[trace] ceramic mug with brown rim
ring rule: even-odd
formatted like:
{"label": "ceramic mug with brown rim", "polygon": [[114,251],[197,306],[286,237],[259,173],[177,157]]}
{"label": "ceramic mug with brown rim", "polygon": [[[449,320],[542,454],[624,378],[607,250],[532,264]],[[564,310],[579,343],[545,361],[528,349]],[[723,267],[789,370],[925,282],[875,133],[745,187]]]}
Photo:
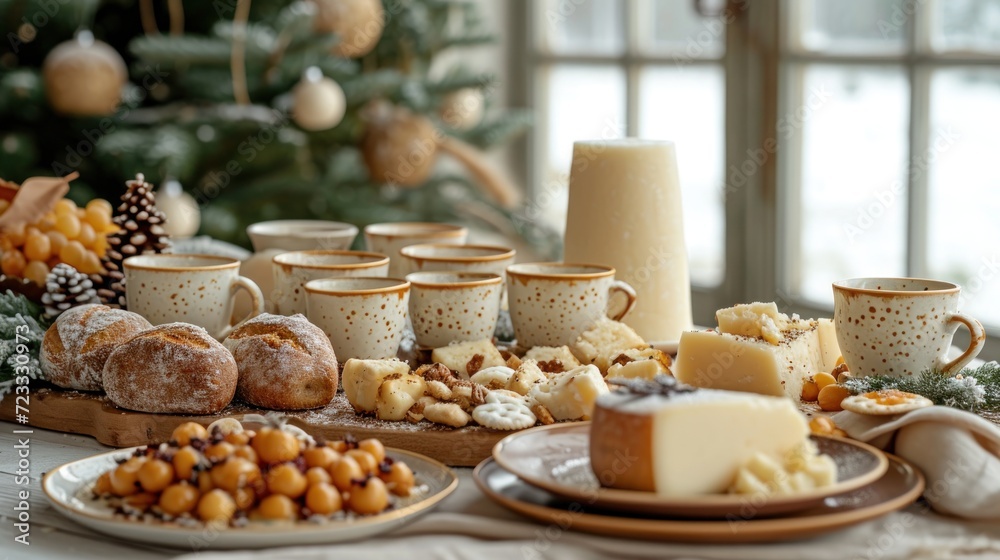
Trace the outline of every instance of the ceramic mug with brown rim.
{"label": "ceramic mug with brown rim", "polygon": [[396,357],[402,338],[408,314],[410,283],[404,280],[379,277],[360,277],[356,278],[328,278],[313,280],[305,284],[307,307],[307,318],[325,332],[330,339],[339,360],[343,362],[350,358],[379,359]]}
{"label": "ceramic mug with brown rim", "polygon": [[386,277],[390,260],[385,254],[357,251],[329,250],[313,250],[311,251],[292,251],[275,255],[272,260],[273,266],[274,288],[270,299],[274,314],[291,315],[298,313],[306,314],[306,293],[304,287],[307,282],[316,279],[334,277]]}
{"label": "ceramic mug with brown rim", "polygon": [[469,272],[492,273],[504,277],[506,268],[514,263],[516,251],[506,247],[482,245],[456,245],[435,243],[411,245],[401,249],[400,254],[408,274],[413,272],[436,271]]}
{"label": "ceramic mug with brown rim", "polygon": [[[518,345],[523,348],[538,346],[559,346],[571,344],[603,316],[620,321],[636,304],[636,291],[627,283],[615,280],[615,269],[609,266],[592,264],[544,262],[515,264],[507,268],[507,282],[510,313]],[[611,296],[617,292],[625,296],[624,305],[612,312],[609,308]]]}
{"label": "ceramic mug with brown rim", "polygon": [[398,222],[372,224],[364,227],[364,235],[367,250],[384,254],[390,257],[389,277],[402,277],[407,272],[400,256],[400,250],[404,247],[415,244],[430,243],[460,245],[465,243],[468,232],[466,227],[450,224],[426,222]]}
{"label": "ceramic mug with brown rim", "polygon": [[[858,377],[879,374],[897,377],[909,376],[929,370],[956,373],[978,355],[985,342],[985,331],[979,321],[959,311],[960,287],[951,282],[911,278],[854,278],[833,283],[834,319],[838,343],[847,365],[852,374]],[[970,344],[961,355],[950,361],[947,356],[955,333],[960,326],[965,326],[971,333]]]}
{"label": "ceramic mug with brown rim", "polygon": [[491,273],[457,272],[417,272],[407,275],[406,279],[411,285],[409,309],[411,321],[417,344],[422,347],[429,348],[445,346],[452,342],[491,339],[495,331],[500,308],[501,295],[503,291],[503,279],[498,275]]}
{"label": "ceramic mug with brown rim", "polygon": [[[264,311],[264,301],[261,291],[252,280],[239,275],[240,261],[234,258],[206,255],[148,254],[129,257],[123,261],[128,309],[141,315],[155,325],[176,322],[187,322],[204,328],[216,339],[224,339],[234,327]],[[235,293],[241,289],[246,290],[250,296],[252,309],[249,315],[235,325],[230,324]]]}
{"label": "ceramic mug with brown rim", "polygon": [[251,224],[246,230],[255,251],[260,252],[271,249],[279,249],[288,251],[307,250],[345,250],[349,248],[358,234],[358,228],[352,224],[325,220],[274,220]]}

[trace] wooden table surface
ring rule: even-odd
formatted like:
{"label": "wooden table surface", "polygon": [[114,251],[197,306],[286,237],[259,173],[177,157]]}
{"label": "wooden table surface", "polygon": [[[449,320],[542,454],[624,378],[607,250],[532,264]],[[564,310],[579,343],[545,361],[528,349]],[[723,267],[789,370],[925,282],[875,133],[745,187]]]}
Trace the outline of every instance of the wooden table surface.
{"label": "wooden table surface", "polygon": [[[904,510],[861,525],[805,541],[754,545],[706,545],[655,543],[601,537],[566,531],[540,548],[538,537],[553,529],[527,521],[489,501],[475,486],[469,469],[455,469],[461,481],[458,490],[431,513],[393,532],[392,538],[378,538],[344,546],[301,549],[296,558],[403,558],[410,560],[425,558],[524,558],[581,559],[616,557],[651,558],[807,558],[815,560],[864,557],[879,558],[1000,558],[1000,523],[968,522],[936,515],[919,503]],[[19,425],[0,421],[0,560],[26,559],[91,558],[140,560],[178,556],[192,551],[151,547],[99,534],[70,521],[49,505],[39,486],[43,474],[60,465],[112,449],[88,437],[35,429],[30,437],[30,526],[29,547],[14,542],[17,492],[25,488],[15,483],[18,457],[16,449]],[[277,557],[265,551],[255,558]],[[884,548],[880,539],[892,536]]]}

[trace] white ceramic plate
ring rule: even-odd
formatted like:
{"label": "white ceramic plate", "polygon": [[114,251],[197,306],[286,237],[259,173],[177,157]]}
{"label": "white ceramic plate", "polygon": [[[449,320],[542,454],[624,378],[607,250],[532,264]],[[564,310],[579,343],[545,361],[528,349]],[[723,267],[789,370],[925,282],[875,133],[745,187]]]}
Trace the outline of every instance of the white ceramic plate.
{"label": "white ceramic plate", "polygon": [[457,488],[457,478],[449,468],[438,462],[418,454],[392,448],[386,450],[389,457],[406,462],[414,472],[417,484],[426,486],[426,491],[407,498],[396,498],[395,507],[382,514],[318,523],[305,522],[273,524],[254,522],[245,527],[216,530],[202,526],[186,527],[171,523],[131,520],[115,514],[102,500],[92,498],[91,489],[98,476],[116,465],[115,458],[131,456],[135,448],[114,451],[66,464],[46,474],[41,485],[47,497],[57,510],[79,524],[122,539],[189,550],[251,548],[331,543],[362,539],[393,530],[431,509]]}
{"label": "white ceramic plate", "polygon": [[874,482],[884,475],[888,467],[888,461],[884,453],[866,444],[852,440],[812,436],[820,452],[828,455],[836,462],[839,482],[831,486],[793,495],[764,497],[730,494],[674,497],[648,492],[601,487],[591,469],[589,453],[590,421],[565,424],[555,424],[521,431],[508,436],[495,445],[492,455],[501,466],[531,484],[561,497],[609,509],[635,514],[669,515],[690,518],[717,518],[738,515],[751,504],[757,517],[770,516],[809,508],[821,503],[826,497],[851,491]]}
{"label": "white ceramic plate", "polygon": [[512,511],[560,529],[580,531],[617,537],[673,542],[736,543],[786,541],[814,536],[863,522],[906,507],[918,499],[925,486],[923,475],[908,463],[895,456],[889,456],[889,469],[876,482],[852,492],[829,497],[814,507],[777,518],[758,518],[754,509],[723,520],[687,520],[649,516],[632,516],[604,510],[586,503],[567,500],[528,484],[490,459],[483,461],[475,470],[473,476],[477,485],[488,497]]}

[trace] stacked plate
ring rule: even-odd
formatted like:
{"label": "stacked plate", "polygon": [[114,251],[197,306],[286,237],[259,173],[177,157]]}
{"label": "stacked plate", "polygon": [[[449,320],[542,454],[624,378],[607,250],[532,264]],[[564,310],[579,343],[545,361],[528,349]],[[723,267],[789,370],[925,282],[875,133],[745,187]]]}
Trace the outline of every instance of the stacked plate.
{"label": "stacked plate", "polygon": [[543,522],[592,533],[666,541],[730,543],[788,540],[816,535],[869,520],[913,504],[925,487],[921,473],[903,460],[855,440],[812,436],[820,451],[832,457],[838,468],[838,482],[833,486],[789,496],[713,495],[676,497],[601,487],[589,466],[589,422],[545,426],[515,433],[496,444],[492,456],[475,468],[474,479],[482,491],[493,500],[518,513]]}

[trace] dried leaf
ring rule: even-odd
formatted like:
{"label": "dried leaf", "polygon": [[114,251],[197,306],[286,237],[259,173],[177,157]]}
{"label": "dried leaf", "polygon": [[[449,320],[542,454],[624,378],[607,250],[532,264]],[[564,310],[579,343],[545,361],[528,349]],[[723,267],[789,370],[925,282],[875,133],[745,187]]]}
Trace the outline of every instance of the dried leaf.
{"label": "dried leaf", "polygon": [[23,227],[40,221],[44,215],[53,209],[57,201],[64,197],[69,190],[69,182],[79,176],[75,172],[63,178],[55,177],[32,177],[23,182],[13,199],[9,208],[0,217],[0,231],[6,231],[17,230]]}

